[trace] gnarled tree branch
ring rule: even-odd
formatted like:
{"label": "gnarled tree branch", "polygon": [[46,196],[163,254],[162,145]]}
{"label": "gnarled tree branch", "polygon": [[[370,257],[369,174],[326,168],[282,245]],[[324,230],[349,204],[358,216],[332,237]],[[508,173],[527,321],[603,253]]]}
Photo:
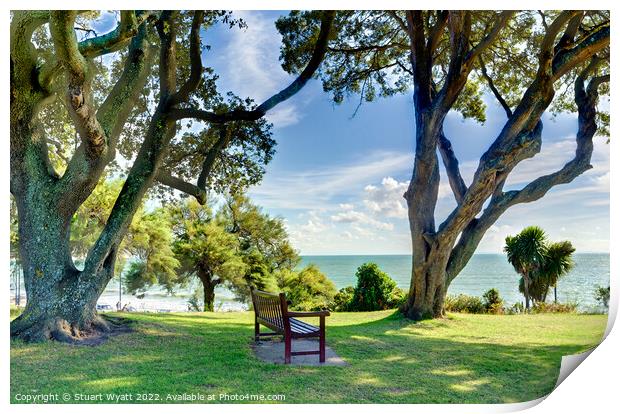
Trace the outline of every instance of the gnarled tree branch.
{"label": "gnarled tree branch", "polygon": [[186,82],[181,87],[177,93],[171,98],[171,104],[174,104],[186,101],[191,93],[196,90],[199,85],[201,80],[202,70],[201,49],[200,30],[204,17],[204,11],[198,10],[194,12],[190,34],[190,48],[189,52],[190,60],[190,75]]}
{"label": "gnarled tree branch", "polygon": [[170,114],[171,119],[177,120],[187,118],[193,118],[212,123],[225,123],[233,121],[242,120],[252,121],[261,118],[268,111],[280,103],[288,99],[298,92],[312,77],[320,65],[326,53],[329,36],[335,15],[335,11],[325,11],[321,20],[321,25],[319,35],[310,60],[304,69],[294,81],[288,86],[279,92],[270,97],[253,110],[235,110],[219,114],[198,109],[186,108],[171,109]]}
{"label": "gnarled tree branch", "polygon": [[467,190],[467,187],[460,173],[459,162],[453,150],[451,143],[445,135],[442,128],[439,138],[439,149],[448,178],[450,186],[457,202],[459,204],[463,201],[463,197]]}
{"label": "gnarled tree branch", "polygon": [[155,180],[164,185],[182,192],[189,195],[194,196],[200,204],[205,204],[206,202],[207,195],[205,190],[197,186],[187,182],[177,177],[172,176],[170,172],[161,170],[156,174]]}
{"label": "gnarled tree branch", "polygon": [[121,10],[121,21],[114,30],[106,34],[92,38],[87,39],[79,42],[78,48],[83,57],[92,58],[117,51],[125,47],[132,37],[137,34],[139,26],[148,19],[156,15],[155,11],[144,11],[137,13],[130,10]]}
{"label": "gnarled tree branch", "polygon": [[520,190],[495,193],[485,210],[478,219],[473,219],[463,231],[460,238],[451,253],[447,269],[447,273],[450,281],[457,276],[469,260],[485,233],[508,208],[517,204],[532,202],[541,198],[552,188],[557,185],[569,183],[586,171],[591,168],[590,162],[593,150],[593,144],[592,140],[596,132],[596,105],[598,98],[597,88],[603,82],[609,81],[607,76],[595,77],[590,80],[587,87],[584,86],[585,79],[595,65],[590,64],[580,73],[575,82],[575,99],[578,109],[578,130],[576,136],[577,147],[574,158],[568,162],[558,171],[535,179]]}

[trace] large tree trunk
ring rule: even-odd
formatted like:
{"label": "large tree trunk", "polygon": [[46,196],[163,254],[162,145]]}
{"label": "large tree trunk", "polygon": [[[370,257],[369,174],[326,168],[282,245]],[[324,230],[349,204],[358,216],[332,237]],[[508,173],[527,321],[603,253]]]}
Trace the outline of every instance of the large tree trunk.
{"label": "large tree trunk", "polygon": [[77,270],[73,263],[69,243],[70,214],[63,214],[47,204],[17,198],[19,217],[19,244],[20,256],[23,266],[24,281],[27,294],[27,304],[22,314],[11,323],[11,336],[30,341],[41,341],[52,339],[67,342],[74,342],[85,336],[108,330],[106,322],[96,314],[97,300],[113,274],[115,254],[110,255],[97,273],[87,273]]}
{"label": "large tree trunk", "polygon": [[203,281],[204,303],[204,312],[214,312],[215,289],[215,285],[211,283]]}
{"label": "large tree trunk", "polygon": [[203,310],[206,312],[214,312],[215,290],[216,286],[220,283],[220,279],[214,279],[212,274],[210,272],[199,269],[198,272],[198,277],[203,285],[204,301],[204,305]]}
{"label": "large tree trunk", "polygon": [[528,277],[524,275],[524,288],[525,306],[526,310],[529,310],[530,306],[529,284],[529,279]]}

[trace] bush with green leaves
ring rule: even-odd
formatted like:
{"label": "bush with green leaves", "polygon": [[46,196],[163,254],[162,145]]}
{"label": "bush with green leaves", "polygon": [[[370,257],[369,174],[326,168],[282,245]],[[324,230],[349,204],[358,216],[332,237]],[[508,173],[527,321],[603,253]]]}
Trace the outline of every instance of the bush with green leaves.
{"label": "bush with green leaves", "polygon": [[353,286],[348,286],[344,288],[341,288],[335,296],[330,308],[335,311],[346,312],[350,310],[351,304],[354,294],[355,290]]}
{"label": "bush with green leaves", "polygon": [[326,277],[315,264],[311,264],[299,271],[285,271],[278,277],[281,290],[285,293],[287,298],[290,302],[289,309],[301,311],[308,311],[321,310],[329,307],[332,303],[336,294],[336,288],[332,281]]}
{"label": "bush with green leaves", "polygon": [[610,293],[610,286],[607,287],[597,286],[595,292],[594,296],[596,301],[601,304],[604,308],[608,309],[609,307]]}
{"label": "bush with green leaves", "polygon": [[480,297],[463,294],[457,295],[447,295],[444,304],[444,310],[447,312],[467,313],[474,314],[479,314],[487,312],[484,304]]}
{"label": "bush with green leaves", "polygon": [[21,308],[12,304],[10,306],[10,319],[18,317],[22,312],[23,310],[23,308]]}
{"label": "bush with green leaves", "polygon": [[534,313],[576,313],[578,305],[577,303],[567,302],[569,303],[553,303],[539,302],[535,302],[531,310],[533,314]]}
{"label": "bush with green leaves", "polygon": [[349,308],[350,311],[372,311],[396,308],[402,299],[402,295],[396,285],[396,282],[392,279],[374,263],[365,263],[358,268],[356,273],[357,281]]}
{"label": "bush with green leaves", "polygon": [[522,302],[517,302],[512,305],[512,306],[505,308],[504,309],[504,313],[510,315],[521,314],[525,312],[525,308]]}
{"label": "bush with green leaves", "polygon": [[503,313],[503,300],[500,295],[498,289],[492,288],[483,294],[483,301],[485,309],[487,313],[498,314]]}

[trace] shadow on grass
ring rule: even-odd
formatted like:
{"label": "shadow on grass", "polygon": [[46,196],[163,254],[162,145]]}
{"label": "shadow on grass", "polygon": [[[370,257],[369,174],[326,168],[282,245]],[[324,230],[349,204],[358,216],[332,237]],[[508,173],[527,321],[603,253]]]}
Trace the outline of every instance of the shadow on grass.
{"label": "shadow on grass", "polygon": [[12,342],[11,383],[12,399],[16,392],[93,393],[158,393],[161,399],[150,402],[165,402],[167,394],[193,393],[208,394],[285,394],[287,402],[334,403],[374,402],[385,403],[485,403],[526,401],[539,397],[551,391],[557,377],[561,356],[583,351],[589,345],[587,340],[570,338],[558,345],[535,344],[518,338],[512,343],[502,343],[492,336],[474,335],[469,322],[449,319],[427,323],[413,323],[395,315],[363,323],[328,326],[327,343],[349,363],[349,367],[294,367],[264,363],[255,358],[249,346],[253,335],[253,318],[245,314],[153,315],[127,315],[137,321],[135,333],[115,338],[96,348],[83,348],[54,343],[35,345]]}

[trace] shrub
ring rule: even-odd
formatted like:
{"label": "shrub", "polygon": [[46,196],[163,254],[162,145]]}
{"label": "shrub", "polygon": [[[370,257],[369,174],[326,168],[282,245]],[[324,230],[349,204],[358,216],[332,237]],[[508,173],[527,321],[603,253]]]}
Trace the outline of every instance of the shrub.
{"label": "shrub", "polygon": [[336,311],[341,311],[345,312],[350,310],[353,297],[355,290],[353,286],[348,286],[344,288],[341,288],[338,292],[334,297],[334,300],[330,308]]}
{"label": "shrub", "polygon": [[595,292],[594,296],[596,301],[601,304],[604,308],[608,308],[609,306],[610,294],[610,286],[606,287],[597,286]]}
{"label": "shrub", "polygon": [[196,288],[191,295],[188,300],[188,311],[193,312],[202,312],[204,308],[204,295],[202,289]]}
{"label": "shrub", "polygon": [[507,308],[504,309],[504,313],[512,315],[516,314],[520,314],[525,312],[525,308],[522,302],[515,302],[511,307]]}
{"label": "shrub", "polygon": [[372,311],[389,309],[398,306],[394,303],[398,301],[399,293],[393,293],[397,289],[396,282],[392,279],[374,263],[365,263],[358,268],[356,274],[357,280],[357,284],[354,289],[353,296],[350,307],[350,311]]}
{"label": "shrub", "polygon": [[299,271],[295,272],[286,272],[281,280],[282,286],[279,287],[286,293],[287,299],[292,303],[288,306],[293,310],[305,311],[320,310],[328,307],[333,303],[336,292],[336,288],[332,281],[325,276],[316,265],[312,264]]}
{"label": "shrub", "polygon": [[472,296],[463,294],[457,295],[448,295],[445,300],[444,305],[444,310],[448,312],[452,312],[469,313],[476,314],[485,313],[486,309],[485,306],[480,298],[476,296]]}
{"label": "shrub", "polygon": [[575,313],[577,308],[577,303],[557,303],[535,302],[531,309],[532,313]]}
{"label": "shrub", "polygon": [[492,288],[483,294],[484,307],[487,313],[498,314],[503,313],[503,300],[500,295],[498,289]]}
{"label": "shrub", "polygon": [[388,305],[389,305],[389,308],[398,308],[404,303],[407,298],[407,291],[404,290],[398,287],[395,287],[392,292],[390,298]]}
{"label": "shrub", "polygon": [[10,317],[11,319],[16,318],[22,313],[23,310],[24,309],[15,305],[11,304],[10,307]]}

